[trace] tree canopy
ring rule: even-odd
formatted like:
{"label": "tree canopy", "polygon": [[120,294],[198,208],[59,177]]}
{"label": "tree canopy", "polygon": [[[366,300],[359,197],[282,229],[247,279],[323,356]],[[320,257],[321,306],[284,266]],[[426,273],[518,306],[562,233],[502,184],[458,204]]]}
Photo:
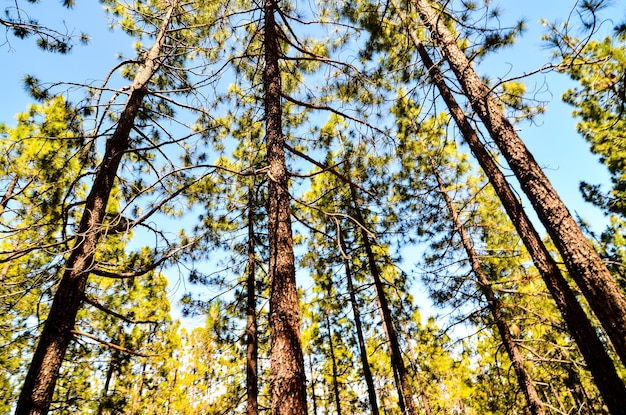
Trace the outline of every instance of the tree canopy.
{"label": "tree canopy", "polygon": [[[30,106],[4,99],[0,130],[0,413],[31,414],[339,414],[626,414],[626,163],[623,127],[626,96],[626,42],[621,6],[600,0],[551,5],[566,20],[543,16],[541,31],[529,30],[544,58],[530,65],[518,56],[536,53],[518,45],[529,36],[525,15],[511,15],[504,1],[358,0],[299,3],[285,0],[248,1],[101,0],[99,9],[80,21],[80,2],[55,5],[19,0],[7,6],[0,24],[7,30],[0,51],[12,67],[11,54],[26,50],[32,60],[19,63]],[[560,120],[578,125],[567,141],[588,143],[587,159],[601,162],[592,168],[579,165],[581,198],[607,217],[595,224],[580,216],[538,159],[552,161],[552,154],[534,154],[533,139],[550,140],[543,126],[560,98],[571,113]],[[102,39],[116,39],[119,55],[97,49]],[[65,71],[39,62],[73,62]],[[518,55],[503,72],[501,62],[513,53]],[[603,169],[610,180],[603,182],[595,173]],[[558,149],[567,159],[570,146]]]}

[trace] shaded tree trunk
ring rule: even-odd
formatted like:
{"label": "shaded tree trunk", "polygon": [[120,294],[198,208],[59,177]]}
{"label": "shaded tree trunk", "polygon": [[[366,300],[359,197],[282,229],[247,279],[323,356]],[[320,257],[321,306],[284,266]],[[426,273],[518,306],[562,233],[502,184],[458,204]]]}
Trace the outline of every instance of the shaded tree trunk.
{"label": "shaded tree trunk", "polygon": [[626,300],[618,285],[599,256],[592,247],[534,158],[519,137],[488,89],[473,69],[469,61],[444,23],[434,11],[428,0],[411,0],[425,25],[429,30],[433,39],[456,76],[474,110],[482,120],[490,135],[504,156],[560,253],[569,272],[589,303],[615,348],[622,362],[626,365]]}
{"label": "shaded tree trunk", "polygon": [[335,400],[335,408],[337,412],[337,415],[342,415],[339,389],[339,385],[338,376],[337,365],[334,348],[333,335],[331,327],[330,320],[327,312],[325,318],[327,333],[328,331],[329,351],[331,359],[332,377],[332,382],[333,392]]}
{"label": "shaded tree trunk", "polygon": [[109,396],[110,381],[112,380],[113,374],[116,369],[118,357],[118,352],[116,351],[112,353],[111,359],[108,366],[104,384],[103,389],[102,395],[98,404],[97,415],[102,415],[105,408],[105,404]]}
{"label": "shaded tree trunk", "polygon": [[81,220],[77,228],[73,247],[66,262],[63,275],[57,289],[22,388],[15,414],[20,415],[46,414],[50,406],[60,368],[72,336],[77,314],[81,306],[88,277],[93,266],[96,247],[100,238],[108,201],[113,188],[118,168],[122,157],[129,147],[129,135],[144,98],[148,91],[148,83],[159,67],[161,51],[165,43],[167,31],[174,7],[170,7],[164,19],[155,41],[139,68],[130,88],[130,95],[121,114],[114,132],[107,140],[103,159],[97,169],[91,190],[87,197]]}
{"label": "shaded tree trunk", "polygon": [[313,370],[313,364],[311,354],[308,355],[309,359],[309,363],[311,379],[311,392],[313,411],[313,415],[317,415],[317,397],[315,391],[316,383]]}
{"label": "shaded tree trunk", "polygon": [[518,380],[519,385],[525,395],[531,414],[536,415],[546,415],[544,404],[540,399],[531,377],[524,365],[524,360],[511,334],[502,312],[503,307],[501,302],[492,289],[489,279],[482,270],[481,263],[471,241],[464,228],[446,187],[435,165],[431,161],[431,166],[441,194],[450,213],[454,229],[458,233],[474,274],[478,280],[479,288],[485,298],[505,349],[511,361]]}
{"label": "shaded tree trunk", "polygon": [[365,222],[361,212],[355,187],[350,185],[352,201],[354,209],[354,217],[360,226],[361,234],[367,257],[369,269],[373,279],[376,293],[379,304],[383,326],[389,346],[389,353],[392,366],[397,375],[396,382],[398,389],[400,409],[402,414],[416,415],[417,411],[413,397],[407,370],[402,356],[399,342],[397,332],[394,327],[390,309],[384,289],[380,273],[367,232],[365,230]]}
{"label": "shaded tree trunk", "polygon": [[249,190],[248,211],[248,258],[247,281],[246,287],[247,291],[247,310],[246,343],[247,347],[246,354],[246,380],[247,402],[247,415],[258,415],[258,371],[257,367],[258,359],[258,343],[257,330],[256,307],[256,272],[255,241],[254,226],[255,218],[254,211],[256,206],[254,195],[255,190],[254,185],[251,185]]}
{"label": "shaded tree trunk", "polygon": [[[369,401],[372,415],[378,415],[379,413],[378,404],[372,375],[368,359],[366,345],[363,333],[361,317],[353,284],[351,268],[349,259],[344,256],[344,265],[346,273],[347,285],[351,305],[353,313],[359,348],[359,353],[364,377],[366,382]],[[346,252],[346,247],[342,235],[339,236],[341,247],[343,252]]]}
{"label": "shaded tree trunk", "polygon": [[577,344],[584,358],[598,388],[611,412],[617,414],[626,413],[626,389],[616,370],[614,365],[596,331],[556,263],[546,248],[505,177],[487,151],[456,101],[439,68],[435,65],[415,32],[407,22],[409,34],[421,58],[428,70],[430,77],[439,90],[443,99],[469,147],[487,176],[524,244],[528,250],[547,287],[555,301],[569,330]]}
{"label": "shaded tree trunk", "polygon": [[270,359],[271,363],[270,376],[272,399],[271,407],[273,415],[306,415],[306,381],[300,335],[300,315],[295,277],[295,268],[290,214],[290,197],[288,189],[288,176],[284,148],[285,138],[282,131],[281,76],[279,68],[280,55],[274,14],[278,7],[274,0],[266,0],[264,4],[265,24],[264,46],[265,50],[265,66],[263,75],[266,125],[266,138],[268,169],[268,226],[270,253],[269,265],[270,289],[270,304],[269,319],[271,340]]}
{"label": "shaded tree trunk", "polygon": [[[414,374],[418,387],[420,396],[424,409],[425,415],[432,415],[432,412],[429,399],[426,393],[424,386],[424,381],[420,373],[421,369],[416,355],[414,349],[410,340],[409,339],[407,346],[409,354],[409,358],[414,370]],[[404,323],[403,327],[404,333],[406,338],[409,338],[409,334],[406,326]]]}

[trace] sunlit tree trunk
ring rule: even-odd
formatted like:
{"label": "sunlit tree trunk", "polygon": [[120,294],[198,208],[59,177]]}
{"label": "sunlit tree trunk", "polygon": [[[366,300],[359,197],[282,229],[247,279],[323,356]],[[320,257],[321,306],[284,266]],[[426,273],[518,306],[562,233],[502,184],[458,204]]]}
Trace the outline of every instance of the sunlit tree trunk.
{"label": "sunlit tree trunk", "polygon": [[270,251],[269,265],[270,291],[270,305],[269,318],[271,341],[270,345],[272,408],[273,415],[306,415],[306,381],[300,335],[300,314],[297,293],[290,211],[289,179],[286,164],[284,148],[285,138],[282,131],[281,76],[279,65],[280,56],[277,30],[274,14],[278,9],[275,0],[266,0],[264,5],[265,25],[264,46],[265,50],[264,87],[267,156],[268,164],[268,235]]}
{"label": "sunlit tree trunk", "polygon": [[404,15],[400,13],[407,26],[411,38],[421,58],[428,70],[429,76],[437,87],[450,112],[471,150],[488,178],[531,256],[559,309],[584,358],[598,388],[609,408],[616,413],[623,413],[625,407],[626,391],[613,363],[597,333],[556,263],[546,248],[503,174],[483,145],[446,83],[444,76],[432,60],[417,35]]}
{"label": "sunlit tree trunk", "polygon": [[511,361],[520,386],[526,398],[531,414],[536,415],[545,415],[544,403],[540,400],[531,377],[524,365],[524,360],[515,341],[512,336],[508,325],[502,312],[503,307],[501,302],[494,293],[488,278],[482,270],[481,263],[472,243],[463,226],[461,220],[449,194],[446,186],[438,172],[437,167],[432,163],[430,163],[441,194],[450,213],[454,229],[458,233],[467,256],[472,270],[478,281],[479,288],[486,300],[490,311],[503,343],[505,349]]}
{"label": "sunlit tree trunk", "polygon": [[393,322],[390,309],[384,289],[380,272],[372,248],[369,236],[364,228],[365,224],[358,201],[356,191],[353,185],[351,185],[351,193],[354,210],[354,216],[360,227],[364,246],[366,252],[369,269],[372,276],[381,314],[383,326],[389,347],[389,353],[392,366],[397,375],[397,383],[401,413],[406,413],[410,415],[417,415],[417,410],[415,404],[408,374],[402,355],[398,337]]}
{"label": "sunlit tree trunk", "polygon": [[626,364],[626,299],[605,265],[588,241],[536,161],[519,137],[488,89],[473,69],[471,64],[444,23],[435,12],[428,0],[411,0],[424,24],[429,30],[432,38],[453,71],[472,107],[483,122],[491,137],[502,153],[560,253],[569,272],[589,303],[615,348],[622,362]]}
{"label": "sunlit tree trunk", "polygon": [[[359,347],[359,353],[364,377],[366,382],[370,407],[372,415],[379,415],[378,405],[375,388],[369,363],[363,330],[360,311],[357,301],[354,289],[350,262],[348,258],[344,256],[344,264],[347,282],[347,286],[354,318],[355,326]],[[342,235],[340,237],[340,242],[343,253],[346,252],[346,246]]]}
{"label": "sunlit tree trunk", "polygon": [[77,314],[81,306],[88,277],[93,266],[96,247],[100,238],[108,201],[113,188],[118,168],[122,157],[129,148],[129,135],[147,92],[148,83],[160,65],[160,59],[173,9],[171,6],[164,18],[162,25],[154,43],[139,68],[130,89],[130,95],[121,114],[114,132],[107,140],[103,159],[96,171],[92,188],[86,199],[82,217],[77,229],[74,244],[65,265],[65,270],[56,290],[52,304],[41,334],[20,394],[16,409],[16,415],[25,415],[46,414],[50,406],[60,368],[72,336]]}

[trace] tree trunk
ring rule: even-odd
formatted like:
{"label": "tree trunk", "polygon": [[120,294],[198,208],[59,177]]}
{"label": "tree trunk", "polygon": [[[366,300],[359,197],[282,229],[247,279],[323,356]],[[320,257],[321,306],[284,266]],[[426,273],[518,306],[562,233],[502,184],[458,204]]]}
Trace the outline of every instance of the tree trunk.
{"label": "tree trunk", "polygon": [[[421,369],[416,355],[414,349],[410,340],[409,339],[407,346],[409,355],[409,359],[414,370],[414,376],[415,376],[424,410],[425,415],[432,415],[432,412],[429,399],[426,393],[424,386],[425,383],[420,373]],[[403,328],[405,337],[410,339],[406,324],[403,324]]]}
{"label": "tree trunk", "polygon": [[[359,348],[359,353],[364,377],[366,382],[369,401],[372,415],[379,415],[377,399],[372,375],[368,359],[366,345],[364,337],[360,313],[353,284],[351,269],[349,259],[344,257],[344,264],[346,273],[347,285],[349,295],[353,313]],[[339,235],[341,247],[343,252],[346,252],[346,247],[343,237]]]}
{"label": "tree trunk", "polygon": [[[116,369],[118,357],[118,352],[114,351],[111,356],[111,358],[108,366],[102,393],[102,395],[98,404],[97,415],[102,415],[104,411],[104,405],[109,396],[110,381],[112,380],[113,374]],[[110,410],[106,412],[110,413]]]}
{"label": "tree trunk", "polygon": [[396,382],[398,389],[400,407],[404,404],[407,408],[401,408],[401,413],[411,415],[416,415],[417,411],[413,397],[412,390],[402,355],[398,338],[397,333],[394,327],[390,309],[386,296],[382,282],[379,269],[371,246],[368,234],[365,230],[365,222],[361,212],[356,191],[354,186],[350,185],[351,191],[351,195],[354,208],[354,216],[361,229],[361,234],[366,252],[369,268],[373,279],[382,319],[383,326],[389,345],[389,353],[393,369],[397,372],[398,378]]}
{"label": "tree trunk", "polygon": [[478,281],[479,288],[485,298],[501,338],[505,349],[511,361],[518,380],[519,385],[525,395],[531,414],[536,415],[546,415],[544,405],[538,395],[531,377],[524,365],[524,360],[512,336],[508,325],[502,313],[502,304],[495,294],[488,278],[482,270],[480,259],[475,251],[472,243],[464,228],[448,192],[447,188],[440,176],[436,166],[431,161],[431,166],[441,194],[445,202],[452,219],[454,230],[458,233],[469,260],[471,268]]}
{"label": "tree trunk", "polygon": [[504,114],[502,109],[490,94],[489,90],[476,73],[465,55],[458,46],[455,39],[444,23],[435,13],[428,0],[412,0],[423,22],[430,31],[431,36],[455,74],[474,110],[482,120],[490,135],[504,156],[560,253],[569,272],[589,303],[615,348],[622,362],[626,365],[626,299],[614,279],[601,259],[589,243],[553,187]]}
{"label": "tree trunk", "polygon": [[290,212],[290,196],[288,190],[288,177],[284,149],[285,138],[282,132],[281,82],[280,78],[278,37],[274,15],[277,6],[274,0],[266,0],[264,5],[265,21],[265,34],[264,38],[265,56],[264,81],[267,155],[268,163],[268,226],[270,253],[269,265],[270,289],[270,308],[269,317],[271,341],[270,358],[271,363],[270,376],[272,399],[271,407],[273,415],[306,415],[306,381],[300,335],[300,316],[295,277],[295,269]]}
{"label": "tree trunk", "polygon": [[309,363],[311,379],[311,392],[313,411],[313,415],[317,415],[317,399],[315,391],[316,384],[313,369],[313,364],[311,354],[308,355],[309,359]]}
{"label": "tree trunk", "polygon": [[432,60],[415,32],[398,9],[407,26],[411,38],[434,83],[440,91],[442,97],[468,145],[488,178],[533,260],[565,321],[584,358],[598,388],[610,410],[616,414],[626,412],[626,389],[616,370],[614,365],[596,331],[561,272],[556,263],[546,248],[503,174],[484,147],[446,83],[444,76]]}
{"label": "tree trunk", "polygon": [[23,385],[16,409],[15,415],[27,415],[44,414],[48,412],[60,368],[68,346],[71,340],[77,314],[82,303],[88,276],[93,267],[96,247],[100,238],[108,201],[122,156],[129,148],[129,135],[147,90],[148,83],[160,65],[159,59],[173,10],[172,6],[165,17],[154,44],[140,67],[130,88],[130,94],[112,136],[107,140],[103,160],[97,169],[91,190],[86,200],[82,217],[77,229],[74,244],[66,263],[64,272],[56,292]]}
{"label": "tree trunk", "polygon": [[18,177],[16,174],[11,180],[5,192],[0,201],[0,216],[3,214],[9,201],[13,196],[13,192],[18,182]]}
{"label": "tree trunk", "polygon": [[258,352],[257,324],[256,313],[256,272],[255,241],[254,226],[255,218],[254,211],[256,203],[254,197],[255,187],[253,183],[249,190],[248,213],[248,258],[247,281],[247,311],[246,342],[247,346],[246,355],[246,379],[247,401],[247,415],[258,415],[258,376],[257,372]]}
{"label": "tree trunk", "polygon": [[129,414],[136,414],[139,408],[139,404],[142,397],[145,381],[145,374],[147,363],[146,359],[142,364],[140,373],[139,374],[139,381],[136,388],[136,393],[131,396],[131,401]]}
{"label": "tree trunk", "polygon": [[330,320],[328,313],[327,312],[325,318],[327,333],[328,331],[329,351],[331,360],[332,376],[332,380],[333,392],[335,400],[335,406],[337,415],[342,415],[339,390],[339,386],[337,366],[334,348],[333,335],[331,327]]}

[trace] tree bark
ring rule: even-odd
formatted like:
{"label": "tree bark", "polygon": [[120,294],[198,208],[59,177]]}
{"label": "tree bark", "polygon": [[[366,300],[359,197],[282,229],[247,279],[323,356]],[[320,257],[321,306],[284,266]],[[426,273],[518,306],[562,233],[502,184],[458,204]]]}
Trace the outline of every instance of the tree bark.
{"label": "tree bark", "polygon": [[315,379],[313,368],[313,363],[312,359],[311,354],[308,355],[309,361],[310,372],[311,378],[311,394],[313,410],[313,415],[317,415],[317,399],[315,391],[316,384]]}
{"label": "tree bark", "polygon": [[619,414],[626,412],[626,390],[604,345],[556,263],[546,248],[505,177],[487,151],[456,101],[440,70],[433,62],[414,30],[407,24],[410,36],[423,62],[428,69],[430,77],[439,90],[442,97],[468,145],[488,178],[534,262],[557,305],[569,330],[578,346],[600,392],[612,413]]}
{"label": "tree bark", "polygon": [[172,6],[167,13],[153,45],[140,67],[130,88],[130,94],[112,136],[107,140],[103,159],[97,169],[91,190],[86,200],[82,217],[77,229],[73,247],[65,265],[64,272],[56,292],[28,371],[16,407],[15,415],[40,415],[47,414],[51,403],[59,371],[68,346],[71,340],[77,314],[81,306],[88,277],[94,265],[94,258],[106,212],[106,207],[111,193],[122,156],[129,149],[129,135],[144,98],[148,91],[148,83],[160,65],[160,54],[166,39],[167,30],[173,10]]}
{"label": "tree bark", "polygon": [[[359,354],[362,366],[363,376],[366,382],[369,401],[372,415],[379,415],[378,404],[372,375],[368,359],[366,345],[364,337],[360,313],[353,284],[350,262],[348,258],[344,258],[344,264],[346,275],[348,291],[352,308],[359,347]],[[339,236],[341,247],[343,252],[346,252],[346,246],[342,235]]]}
{"label": "tree bark", "polygon": [[[425,415],[432,415],[432,412],[429,399],[426,393],[424,386],[425,383],[420,373],[421,369],[416,355],[414,349],[410,340],[409,339],[407,346],[408,350],[408,354],[410,362],[414,370],[414,373],[418,387],[418,389],[424,410]],[[409,338],[409,333],[407,329],[406,324],[403,324],[403,329],[405,337]]]}
{"label": "tree bark", "polygon": [[[387,339],[389,347],[389,353],[392,366],[397,373],[398,378],[396,382],[398,390],[401,413],[411,415],[417,415],[417,409],[413,398],[413,394],[405,364],[402,355],[397,333],[394,327],[390,309],[381,279],[380,272],[371,245],[368,235],[364,228],[365,222],[361,212],[355,187],[350,185],[355,218],[360,226],[362,239],[366,252],[369,267],[374,283],[376,293],[379,304],[383,326]],[[404,403],[405,408],[402,407]]]}
{"label": "tree bark", "polygon": [[17,184],[19,179],[17,175],[15,175],[11,180],[5,192],[0,201],[0,216],[3,214],[9,201],[13,196],[13,192]]}
{"label": "tree bark", "polygon": [[300,315],[295,277],[295,269],[290,211],[289,179],[286,164],[284,148],[285,138],[282,131],[281,76],[279,65],[280,54],[274,14],[277,9],[276,0],[266,0],[264,5],[265,21],[265,34],[264,38],[265,56],[264,80],[265,96],[266,140],[268,165],[268,225],[270,253],[269,265],[270,289],[270,308],[269,317],[271,341],[270,359],[271,363],[270,376],[272,399],[271,407],[273,415],[306,415],[306,381],[300,335]]}
{"label": "tree bark", "polygon": [[430,33],[461,85],[473,109],[481,119],[493,140],[501,151],[560,253],[569,272],[592,308],[612,342],[622,362],[626,365],[626,300],[618,285],[599,256],[592,247],[549,181],[504,114],[502,109],[491,95],[489,90],[473,69],[469,61],[456,42],[454,37],[432,8],[428,0],[411,0]]}
{"label": "tree bark", "polygon": [[481,262],[466,231],[463,226],[456,209],[448,193],[447,187],[440,176],[436,166],[431,161],[431,166],[438,185],[439,191],[443,198],[451,216],[454,229],[458,234],[468,258],[472,270],[478,281],[479,288],[487,301],[489,309],[499,333],[505,349],[511,361],[518,380],[519,385],[525,395],[531,414],[536,415],[545,415],[546,413],[543,403],[540,399],[531,377],[524,365],[524,361],[502,312],[503,307],[501,302],[492,289],[489,279],[482,270]]}
{"label": "tree bark", "polygon": [[325,318],[326,328],[328,333],[329,349],[330,356],[331,360],[332,376],[332,384],[335,403],[335,408],[338,415],[342,415],[341,406],[339,386],[337,365],[334,348],[333,335],[331,327],[330,320],[329,316],[327,311]]}
{"label": "tree bark", "polygon": [[256,271],[255,242],[254,225],[255,219],[254,210],[256,205],[254,195],[255,190],[254,184],[249,187],[248,216],[248,258],[247,281],[247,311],[246,342],[247,346],[246,355],[246,379],[247,401],[247,415],[258,415],[258,371],[257,367],[258,359],[258,345],[257,330],[256,307]]}
{"label": "tree bark", "polygon": [[102,415],[105,409],[104,407],[105,403],[109,397],[109,393],[110,383],[113,377],[113,374],[116,369],[118,358],[119,351],[114,351],[111,356],[111,358],[107,370],[104,384],[102,394],[99,401],[96,415]]}

